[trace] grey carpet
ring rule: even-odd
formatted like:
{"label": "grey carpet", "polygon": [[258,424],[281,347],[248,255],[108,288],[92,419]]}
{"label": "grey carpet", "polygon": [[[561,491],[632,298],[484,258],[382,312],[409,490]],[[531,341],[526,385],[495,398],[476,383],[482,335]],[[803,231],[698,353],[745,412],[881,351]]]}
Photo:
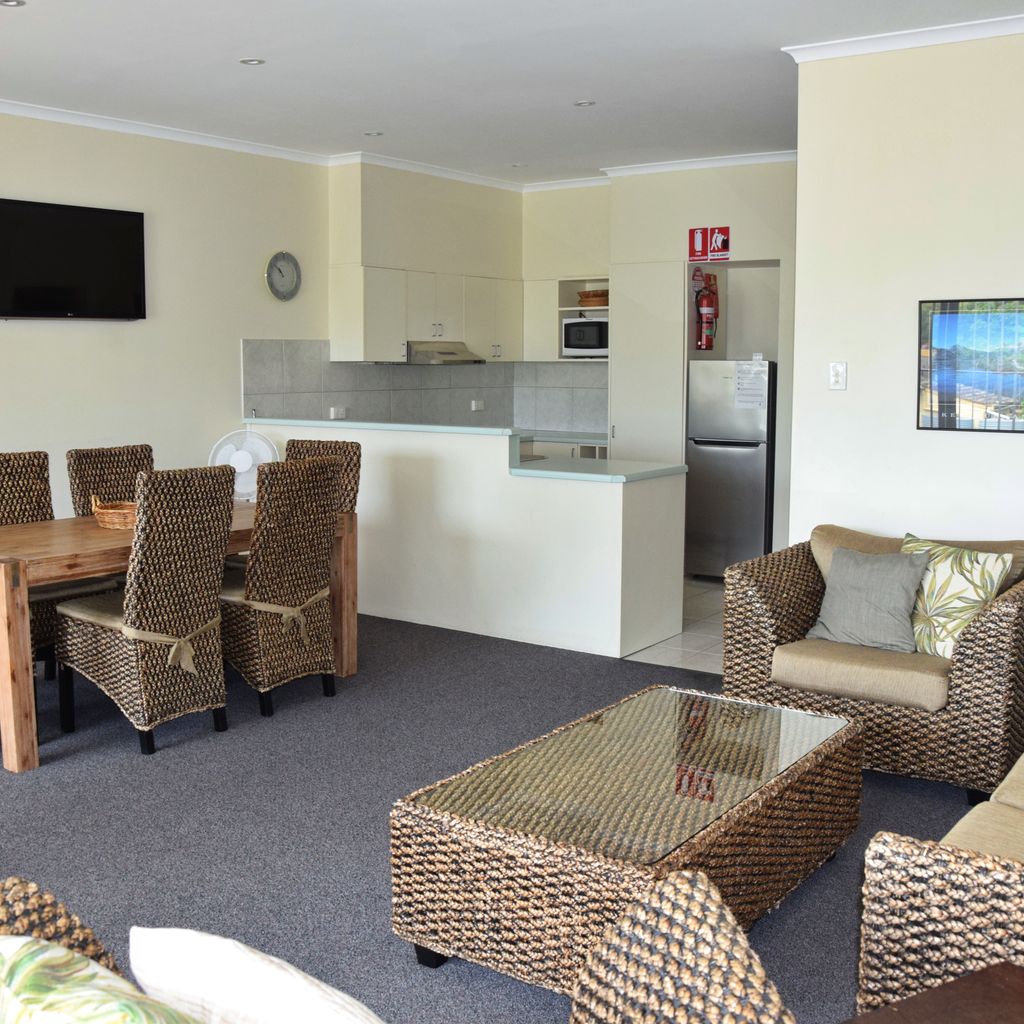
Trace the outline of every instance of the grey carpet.
{"label": "grey carpet", "polygon": [[[717,676],[567,652],[364,616],[360,621],[360,673],[331,700],[321,697],[318,679],[304,680],[276,691],[276,716],[260,719],[254,692],[236,680],[229,683],[230,732],[215,735],[209,715],[191,716],[156,730],[157,755],[142,757],[134,732],[109,701],[89,684],[78,681],[78,732],[62,737],[57,727],[55,684],[43,684],[39,700],[42,769],[18,776],[0,771],[0,876],[15,873],[34,878],[64,899],[93,927],[126,966],[129,925],[183,926],[231,936],[278,956],[363,1000],[391,1024],[550,1024],[567,1020],[569,1000],[455,959],[436,971],[416,966],[411,949],[390,934],[387,813],[395,798],[655,682],[718,690]],[[868,773],[865,779],[862,826],[841,852],[752,930],[752,940],[801,1024],[841,1021],[853,1013],[863,849],[869,837],[882,827],[937,838],[967,809],[963,791],[939,784]]]}

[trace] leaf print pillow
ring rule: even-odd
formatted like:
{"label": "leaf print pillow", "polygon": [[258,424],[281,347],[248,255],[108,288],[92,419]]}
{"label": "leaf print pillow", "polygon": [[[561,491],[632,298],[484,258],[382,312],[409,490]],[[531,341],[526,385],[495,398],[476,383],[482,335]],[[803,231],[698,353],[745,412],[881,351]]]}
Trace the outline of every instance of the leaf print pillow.
{"label": "leaf print pillow", "polygon": [[927,553],[929,560],[917,597],[912,617],[917,651],[951,659],[957,637],[970,621],[994,599],[1011,566],[1012,555],[989,553],[935,543],[907,534],[901,546],[901,552]]}
{"label": "leaf print pillow", "polygon": [[198,1024],[193,1018],[167,1007],[142,993],[130,983],[87,957],[57,944],[31,937],[0,935],[0,1020],[8,1024]]}

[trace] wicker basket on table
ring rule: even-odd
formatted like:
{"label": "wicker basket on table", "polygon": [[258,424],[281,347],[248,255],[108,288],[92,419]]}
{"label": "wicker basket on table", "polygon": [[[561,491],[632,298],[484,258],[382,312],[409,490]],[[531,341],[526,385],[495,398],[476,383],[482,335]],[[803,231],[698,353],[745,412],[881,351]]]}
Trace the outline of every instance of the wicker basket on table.
{"label": "wicker basket on table", "polygon": [[138,507],[137,502],[120,501],[102,502],[94,494],[91,499],[92,513],[98,525],[107,529],[135,529]]}

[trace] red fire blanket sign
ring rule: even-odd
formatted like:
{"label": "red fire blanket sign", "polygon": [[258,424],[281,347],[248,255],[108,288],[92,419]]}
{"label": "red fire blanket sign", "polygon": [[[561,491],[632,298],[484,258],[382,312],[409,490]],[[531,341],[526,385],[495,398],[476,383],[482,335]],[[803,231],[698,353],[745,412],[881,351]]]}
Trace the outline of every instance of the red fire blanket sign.
{"label": "red fire blanket sign", "polygon": [[689,229],[689,262],[702,262],[727,261],[730,257],[730,229],[727,225],[716,227],[698,227]]}

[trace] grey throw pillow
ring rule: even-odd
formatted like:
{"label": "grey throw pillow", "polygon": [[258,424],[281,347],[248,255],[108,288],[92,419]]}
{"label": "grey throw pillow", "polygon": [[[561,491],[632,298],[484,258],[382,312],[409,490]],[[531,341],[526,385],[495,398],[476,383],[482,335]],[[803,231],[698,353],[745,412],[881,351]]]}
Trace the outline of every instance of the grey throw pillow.
{"label": "grey throw pillow", "polygon": [[808,637],[912,653],[916,648],[911,616],[920,584],[928,562],[927,554],[866,554],[839,547],[834,555],[818,620],[809,632]]}

